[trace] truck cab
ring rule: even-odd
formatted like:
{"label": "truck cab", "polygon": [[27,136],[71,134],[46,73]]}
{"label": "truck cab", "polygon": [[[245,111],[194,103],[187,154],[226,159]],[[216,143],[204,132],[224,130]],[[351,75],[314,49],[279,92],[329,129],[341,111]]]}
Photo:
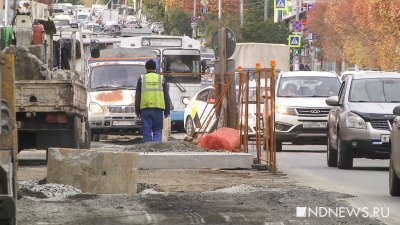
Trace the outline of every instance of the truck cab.
{"label": "truck cab", "polygon": [[[87,96],[88,108],[88,118],[93,141],[99,141],[100,134],[106,134],[125,135],[140,132],[142,124],[140,118],[135,115],[135,98],[137,82],[141,75],[146,74],[145,65],[146,61],[152,59],[156,61],[157,65],[157,69],[159,72],[159,62],[154,52],[142,52],[138,51],[132,52],[133,48],[128,50],[120,48],[118,49],[107,49],[100,51],[100,58],[92,58],[88,60],[88,80],[87,84],[88,90]],[[133,54],[140,54],[136,56]]]}

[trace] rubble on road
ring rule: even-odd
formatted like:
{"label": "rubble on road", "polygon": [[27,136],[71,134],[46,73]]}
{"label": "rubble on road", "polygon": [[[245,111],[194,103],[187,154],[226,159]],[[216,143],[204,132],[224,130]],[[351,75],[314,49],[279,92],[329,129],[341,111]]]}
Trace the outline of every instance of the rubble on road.
{"label": "rubble on road", "polygon": [[138,144],[134,145],[124,148],[124,151],[143,152],[203,152],[205,151],[201,148],[197,146],[187,142],[181,141],[169,141],[167,142],[154,142]]}
{"label": "rubble on road", "polygon": [[217,189],[213,191],[209,191],[208,193],[213,193],[211,192],[220,193],[248,193],[258,191],[265,191],[265,188],[259,187],[255,187],[250,185],[242,184],[238,184],[240,185],[236,185],[219,189]]}
{"label": "rubble on road", "polygon": [[39,180],[27,180],[23,181],[19,181],[19,189],[20,193],[22,196],[26,196],[38,198],[54,198],[61,199],[81,193],[81,190],[72,186],[69,185],[59,184],[50,183],[46,184],[41,184],[40,185]]}

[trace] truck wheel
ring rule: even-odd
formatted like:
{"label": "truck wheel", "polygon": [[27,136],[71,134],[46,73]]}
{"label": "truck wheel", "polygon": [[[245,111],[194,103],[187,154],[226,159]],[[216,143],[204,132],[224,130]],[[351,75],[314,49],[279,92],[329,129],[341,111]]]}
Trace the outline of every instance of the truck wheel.
{"label": "truck wheel", "polygon": [[89,122],[85,119],[85,141],[80,143],[80,146],[79,147],[83,149],[90,149],[91,145],[92,136],[91,134],[91,130],[89,126]]}
{"label": "truck wheel", "polygon": [[73,129],[71,130],[72,134],[72,148],[80,148],[80,144],[81,128],[81,122],[79,118],[75,116],[74,115],[73,125]]}
{"label": "truck wheel", "polygon": [[[340,136],[338,135],[337,142],[338,140],[337,147],[338,145],[337,156],[337,167],[340,169],[352,169],[353,165],[353,160],[352,156],[351,156],[341,140]],[[339,130],[338,133],[339,134]]]}
{"label": "truck wheel", "polygon": [[394,196],[400,196],[400,180],[396,173],[394,169],[393,161],[392,156],[390,160],[389,173],[389,190],[391,195]]}
{"label": "truck wheel", "polygon": [[282,141],[280,141],[276,140],[276,144],[275,149],[276,147],[276,152],[282,152],[282,145],[283,145]]}
{"label": "truck wheel", "polygon": [[336,167],[337,165],[337,161],[338,157],[337,155],[337,151],[335,151],[332,147],[330,143],[330,139],[328,136],[327,143],[327,163],[328,167]]}
{"label": "truck wheel", "polygon": [[185,127],[186,133],[188,136],[192,136],[194,133],[194,129],[195,131],[193,121],[190,115],[186,120],[186,125]]}
{"label": "truck wheel", "polygon": [[94,141],[98,142],[100,139],[100,135],[96,133],[92,133],[91,136],[92,141]]}

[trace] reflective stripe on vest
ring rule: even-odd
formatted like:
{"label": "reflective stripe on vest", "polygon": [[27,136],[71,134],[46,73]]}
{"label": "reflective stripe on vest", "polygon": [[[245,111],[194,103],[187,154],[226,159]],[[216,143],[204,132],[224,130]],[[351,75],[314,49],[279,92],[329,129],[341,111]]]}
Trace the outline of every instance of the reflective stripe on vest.
{"label": "reflective stripe on vest", "polygon": [[141,76],[142,79],[141,94],[140,109],[149,108],[154,108],[165,109],[165,105],[163,88],[162,84],[163,78],[163,76],[155,73],[148,73],[146,74]]}

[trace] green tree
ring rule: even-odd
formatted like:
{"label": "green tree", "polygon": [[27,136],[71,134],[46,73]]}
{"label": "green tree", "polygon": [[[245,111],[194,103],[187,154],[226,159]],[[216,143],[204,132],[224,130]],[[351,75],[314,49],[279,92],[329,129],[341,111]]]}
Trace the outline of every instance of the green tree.
{"label": "green tree", "polygon": [[143,9],[145,16],[146,14],[148,18],[153,21],[161,21],[164,19],[165,15],[165,10],[164,6],[160,3],[160,0],[145,0],[147,1],[143,1]]}
{"label": "green tree", "polygon": [[191,15],[185,12],[181,11],[178,7],[176,7],[169,9],[166,13],[166,19],[164,25],[166,33],[168,34],[172,33],[174,35],[184,35],[191,36],[192,31],[191,24]]}

